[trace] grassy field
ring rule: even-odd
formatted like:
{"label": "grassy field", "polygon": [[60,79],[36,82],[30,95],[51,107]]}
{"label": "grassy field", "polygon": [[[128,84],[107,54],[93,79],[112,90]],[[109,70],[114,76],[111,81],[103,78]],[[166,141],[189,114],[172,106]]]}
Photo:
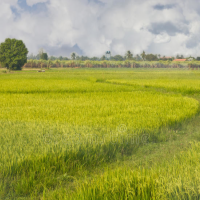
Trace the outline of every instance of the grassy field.
{"label": "grassy field", "polygon": [[1,199],[148,199],[200,199],[199,177],[200,171],[199,165],[200,147],[199,103],[200,99],[200,71],[195,71],[167,69],[51,69],[42,74],[32,70],[25,70],[20,72],[6,73],[1,69],[0,74],[0,195]]}

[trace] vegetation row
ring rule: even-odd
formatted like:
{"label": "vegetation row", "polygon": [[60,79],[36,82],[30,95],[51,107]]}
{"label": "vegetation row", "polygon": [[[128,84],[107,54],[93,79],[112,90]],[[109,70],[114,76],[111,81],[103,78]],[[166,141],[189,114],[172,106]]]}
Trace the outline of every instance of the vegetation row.
{"label": "vegetation row", "polygon": [[163,61],[133,61],[129,60],[123,61],[89,61],[91,60],[83,61],[76,61],[70,60],[66,61],[54,60],[56,61],[46,60],[28,60],[28,61],[24,66],[24,68],[48,68],[46,69],[53,68],[123,68],[121,67],[130,68],[180,68],[199,69],[200,67],[200,61],[191,61],[183,62]]}

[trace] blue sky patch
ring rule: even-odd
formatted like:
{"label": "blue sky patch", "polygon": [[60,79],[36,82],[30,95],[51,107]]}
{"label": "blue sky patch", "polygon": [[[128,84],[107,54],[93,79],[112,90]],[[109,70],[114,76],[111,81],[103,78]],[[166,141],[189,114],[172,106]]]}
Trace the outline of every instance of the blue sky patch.
{"label": "blue sky patch", "polygon": [[164,5],[160,4],[158,4],[154,6],[154,9],[158,10],[171,9],[175,7],[175,5],[173,4]]}
{"label": "blue sky patch", "polygon": [[[27,5],[27,4],[26,0],[18,0],[18,5],[23,11],[33,13],[46,12],[47,10],[46,4],[48,3],[39,3],[35,4],[32,6]],[[11,9],[14,14],[15,14],[16,18],[20,17],[20,12],[22,11],[19,11],[16,7],[12,6],[11,5]]]}

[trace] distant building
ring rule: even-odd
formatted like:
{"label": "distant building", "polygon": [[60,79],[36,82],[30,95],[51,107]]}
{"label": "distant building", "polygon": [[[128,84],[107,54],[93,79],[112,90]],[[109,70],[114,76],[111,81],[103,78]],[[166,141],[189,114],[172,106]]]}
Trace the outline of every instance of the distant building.
{"label": "distant building", "polygon": [[111,58],[111,52],[110,51],[106,51],[105,56],[107,60],[110,60]]}
{"label": "distant building", "polygon": [[172,61],[182,62],[186,61],[186,59],[176,59]]}

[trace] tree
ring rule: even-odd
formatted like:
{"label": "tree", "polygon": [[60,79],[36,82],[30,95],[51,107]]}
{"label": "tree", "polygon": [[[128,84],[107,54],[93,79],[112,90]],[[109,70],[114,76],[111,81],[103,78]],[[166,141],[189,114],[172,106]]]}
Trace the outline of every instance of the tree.
{"label": "tree", "polygon": [[43,48],[40,48],[38,53],[39,57],[40,60],[41,58],[41,57],[44,52]]}
{"label": "tree", "polygon": [[99,60],[99,58],[97,57],[93,57],[91,58],[90,59],[90,60],[95,61]]}
{"label": "tree", "polygon": [[150,61],[154,61],[158,60],[157,55],[149,54],[146,55],[146,60]]}
{"label": "tree", "polygon": [[146,60],[146,55],[144,50],[141,55],[141,56],[144,62],[145,58]]}
{"label": "tree", "polygon": [[132,55],[131,51],[127,51],[125,55],[126,59],[130,60],[133,59],[133,53]]}
{"label": "tree", "polygon": [[71,55],[71,59],[74,60],[75,60],[77,56],[76,53],[73,52]]}
{"label": "tree", "polygon": [[178,59],[184,59],[184,56],[182,54],[180,57],[178,53],[176,57]]}
{"label": "tree", "polygon": [[66,57],[63,57],[63,60],[70,60]]}
{"label": "tree", "polygon": [[101,58],[101,60],[106,60],[106,58],[104,54]]}
{"label": "tree", "polygon": [[57,58],[53,56],[49,56],[51,57],[49,59],[53,61],[56,60],[57,60]]}
{"label": "tree", "polygon": [[48,56],[47,53],[42,53],[40,59],[43,60],[48,60]]}
{"label": "tree", "polygon": [[86,56],[77,56],[76,59],[77,60],[81,61],[90,60],[90,58]]}
{"label": "tree", "polygon": [[124,57],[120,55],[114,55],[116,56],[112,56],[111,59],[112,60],[119,61],[123,61],[124,59]]}
{"label": "tree", "polygon": [[7,38],[4,42],[0,44],[0,63],[5,67],[10,70],[21,70],[22,66],[26,63],[27,63],[27,57],[28,51],[25,45],[22,40],[13,39]]}
{"label": "tree", "polygon": [[143,59],[139,56],[139,55],[138,53],[135,58],[135,60],[138,60],[136,61],[141,60]]}
{"label": "tree", "polygon": [[61,61],[63,60],[63,57],[61,56],[60,55],[58,59]]}

